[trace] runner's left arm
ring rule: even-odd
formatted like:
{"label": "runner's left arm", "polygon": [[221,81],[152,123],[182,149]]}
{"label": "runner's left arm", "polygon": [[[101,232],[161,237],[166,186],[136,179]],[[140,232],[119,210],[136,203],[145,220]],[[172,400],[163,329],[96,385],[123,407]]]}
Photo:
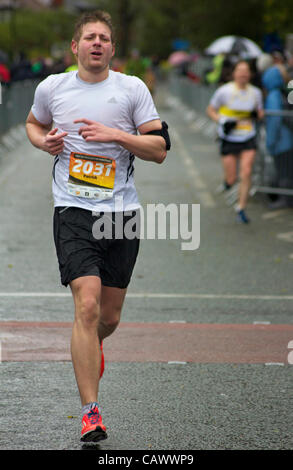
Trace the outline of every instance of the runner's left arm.
{"label": "runner's left arm", "polygon": [[161,121],[157,119],[145,123],[138,127],[139,135],[133,135],[118,129],[111,128],[100,123],[83,118],[73,121],[76,123],[80,123],[85,124],[79,128],[79,133],[86,141],[107,142],[115,142],[135,155],[139,158],[143,160],[159,163],[163,162],[167,154],[166,143],[163,137],[159,135],[148,135],[149,132],[162,129]]}

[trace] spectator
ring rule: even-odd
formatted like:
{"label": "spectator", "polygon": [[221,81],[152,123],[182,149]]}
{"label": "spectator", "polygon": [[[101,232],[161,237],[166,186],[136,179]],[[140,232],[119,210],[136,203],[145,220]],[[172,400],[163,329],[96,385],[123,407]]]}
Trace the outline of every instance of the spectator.
{"label": "spectator", "polygon": [[217,55],[213,58],[213,66],[212,70],[207,73],[205,77],[207,83],[210,84],[218,83],[221,77],[223,65],[225,58],[225,54],[222,53]]}
{"label": "spectator", "polygon": [[64,65],[64,71],[67,72],[78,69],[78,66],[76,61],[71,51],[67,51],[64,55],[63,59]]}
{"label": "spectator", "polygon": [[9,83],[11,79],[11,75],[9,70],[7,66],[2,62],[0,64],[0,82],[3,83]]}
{"label": "spectator", "polygon": [[232,75],[233,67],[233,61],[231,56],[229,55],[231,54],[226,54],[225,59],[224,58],[221,74],[219,81],[219,84],[223,84],[227,83],[233,79]]}
{"label": "spectator", "polygon": [[153,73],[151,65],[151,60],[147,58],[141,57],[138,50],[134,49],[131,53],[130,58],[126,62],[124,70],[124,73],[128,75],[134,75],[138,77],[145,82],[147,86],[152,94],[154,93],[155,79],[154,73]]}
{"label": "spectator", "polygon": [[282,52],[278,50],[275,50],[271,52],[272,57],[274,66],[275,64],[280,70],[282,75],[285,82],[288,83],[289,79],[290,79],[289,75],[287,71],[287,60],[283,52]]}
{"label": "spectator", "polygon": [[42,57],[38,57],[32,64],[32,68],[33,76],[36,78],[45,78],[50,72],[50,70],[47,65],[46,59]]}
{"label": "spectator", "polygon": [[287,71],[289,78],[289,80],[292,80],[293,78],[293,56],[291,53],[288,55],[287,64]]}
{"label": "spectator", "polygon": [[21,81],[19,80],[29,79],[34,77],[34,74],[32,70],[32,65],[31,63],[26,56],[25,52],[21,52],[18,61],[12,64],[11,69],[11,77],[12,81]]}
{"label": "spectator", "polygon": [[124,73],[128,75],[134,75],[138,77],[142,80],[144,81],[145,77],[146,68],[146,62],[142,59],[138,50],[134,49],[131,53],[130,57],[127,61],[125,65]]}
{"label": "spectator", "polygon": [[[281,115],[267,115],[265,120],[266,130],[266,145],[269,152],[273,157],[276,171],[276,185],[280,188],[293,189],[293,132],[285,123]],[[262,77],[263,86],[266,92],[265,105],[265,110],[282,111],[284,108],[284,101],[283,90],[286,83],[280,69],[279,64],[268,68],[264,73]],[[292,206],[292,197],[288,196],[281,196],[271,204],[271,208],[276,208]]]}

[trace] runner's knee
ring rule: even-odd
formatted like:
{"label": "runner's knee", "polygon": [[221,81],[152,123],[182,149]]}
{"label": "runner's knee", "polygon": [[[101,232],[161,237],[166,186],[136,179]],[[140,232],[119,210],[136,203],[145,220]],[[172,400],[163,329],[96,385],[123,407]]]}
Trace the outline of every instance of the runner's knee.
{"label": "runner's knee", "polygon": [[121,310],[115,309],[110,313],[111,314],[104,315],[102,313],[100,322],[103,327],[110,331],[114,331],[117,327],[120,321],[120,316]]}
{"label": "runner's knee", "polygon": [[250,178],[251,177],[252,169],[251,165],[249,164],[245,164],[247,165],[243,165],[240,172],[240,177],[242,180],[246,180]]}
{"label": "runner's knee", "polygon": [[119,306],[110,306],[112,307],[107,306],[107,309],[102,309],[101,314],[100,323],[99,321],[100,328],[100,332],[102,328],[103,333],[109,335],[115,331],[115,330],[118,326],[120,321],[121,311],[121,307]]}
{"label": "runner's knee", "polygon": [[99,306],[96,298],[92,295],[87,295],[79,298],[76,304],[76,308],[75,317],[76,321],[80,322],[85,328],[97,328],[99,320]]}

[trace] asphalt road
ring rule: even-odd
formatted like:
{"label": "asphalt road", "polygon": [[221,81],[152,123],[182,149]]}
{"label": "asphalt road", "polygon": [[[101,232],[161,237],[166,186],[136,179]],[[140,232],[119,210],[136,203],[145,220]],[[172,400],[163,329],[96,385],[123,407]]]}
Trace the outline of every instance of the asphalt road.
{"label": "asphalt road", "polygon": [[[200,247],[195,250],[182,250],[182,239],[142,240],[140,253],[126,300],[120,329],[105,342],[106,370],[101,383],[99,400],[110,437],[94,448],[102,450],[253,450],[292,450],[292,365],[288,363],[288,341],[293,340],[292,319],[293,218],[291,209],[270,212],[264,197],[256,196],[250,200],[248,211],[253,222],[248,226],[237,225],[233,209],[216,190],[222,178],[216,141],[195,130],[182,111],[171,105],[165,96],[156,96],[161,117],[168,122],[172,141],[172,149],[163,165],[148,164],[137,159],[135,173],[137,189],[144,209],[150,204],[175,204],[180,208],[200,203]],[[0,336],[2,349],[1,380],[1,423],[0,448],[15,450],[78,450],[82,448],[79,440],[81,423],[80,404],[68,351],[70,327],[73,317],[73,306],[69,291],[61,286],[52,235],[51,157],[33,148],[23,134],[21,142],[0,156]],[[54,340],[60,356],[54,356]]]}

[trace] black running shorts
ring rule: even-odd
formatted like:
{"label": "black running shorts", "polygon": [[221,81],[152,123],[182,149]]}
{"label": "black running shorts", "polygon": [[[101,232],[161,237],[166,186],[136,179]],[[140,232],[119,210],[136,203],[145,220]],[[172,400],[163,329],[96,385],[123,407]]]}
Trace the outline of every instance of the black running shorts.
{"label": "black running shorts", "polygon": [[232,142],[222,139],[221,138],[220,149],[220,153],[223,158],[227,155],[238,155],[242,152],[246,150],[258,149],[257,148],[257,142],[255,137],[243,142]]}
{"label": "black running shorts", "polygon": [[[102,213],[95,215],[90,211],[75,207],[56,207],[54,214],[54,238],[62,283],[65,287],[74,279],[85,276],[99,276],[103,285],[113,287],[126,288],[129,284],[136,260],[139,248],[139,238],[136,234],[136,225],[130,221],[139,221],[139,211],[134,211],[122,213]],[[134,237],[126,237],[123,229],[128,221],[133,228]],[[99,233],[104,230],[104,225],[108,227],[104,232],[108,234],[103,238],[94,234]],[[93,230],[94,222],[98,223],[99,232]],[[118,220],[120,224],[119,231],[114,231]],[[102,220],[110,223],[101,224]],[[110,235],[109,227],[113,227]]]}

